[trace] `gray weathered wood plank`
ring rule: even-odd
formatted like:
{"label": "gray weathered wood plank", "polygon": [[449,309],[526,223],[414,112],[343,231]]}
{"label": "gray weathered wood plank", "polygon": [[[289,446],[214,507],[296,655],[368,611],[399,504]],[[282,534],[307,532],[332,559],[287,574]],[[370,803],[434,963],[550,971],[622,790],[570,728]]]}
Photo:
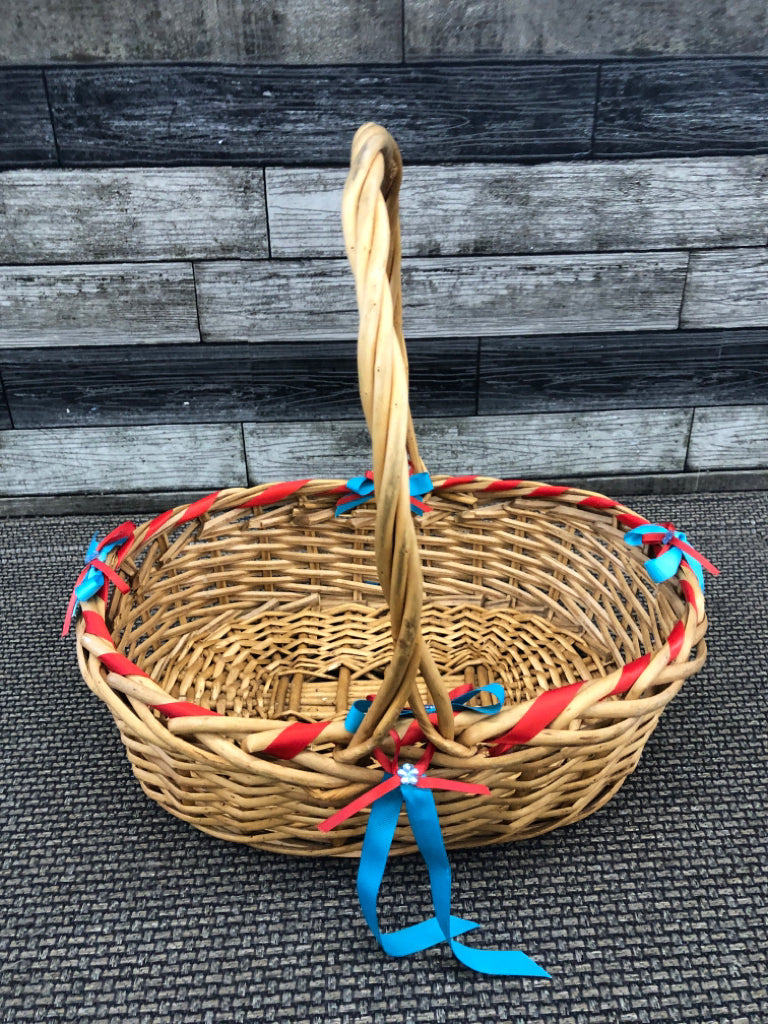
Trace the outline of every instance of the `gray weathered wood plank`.
{"label": "gray weathered wood plank", "polygon": [[768,250],[763,248],[728,251],[692,253],[681,316],[681,326],[694,328],[715,326],[730,327],[768,326]]}
{"label": "gray weathered wood plank", "polygon": [[687,467],[692,470],[749,469],[768,467],[768,405],[752,406],[743,405],[717,408],[696,408],[694,416],[688,452]]}
{"label": "gray weathered wood plank", "polygon": [[206,168],[182,168],[159,171],[150,169],[61,171],[11,171],[0,177],[0,261],[11,263],[78,263],[127,260],[174,260],[192,258],[255,258],[268,256],[263,176],[260,169]]}
{"label": "gray weathered wood plank", "polygon": [[371,60],[399,62],[402,58],[401,0],[271,0],[268,5],[261,0],[143,0],[139,3],[108,0],[85,4],[77,0],[30,3],[26,0],[5,0],[3,7],[4,26],[0,41],[0,62],[8,63],[176,61],[257,62],[293,64],[352,63]]}
{"label": "gray weathered wood plank", "polygon": [[407,60],[465,57],[563,55],[647,54],[768,53],[768,10],[762,0],[740,0],[736,8],[713,0],[684,0],[653,5],[652,12],[643,4],[629,4],[622,0],[581,0],[576,5],[569,0],[531,0],[516,4],[505,0],[475,0],[470,4],[448,4],[443,0],[405,0],[405,54]]}
{"label": "gray weathered wood plank", "polygon": [[192,266],[188,263],[106,264],[35,267],[0,267],[0,345],[11,347],[61,345],[103,345],[199,342]]}
{"label": "gray weathered wood plank", "polygon": [[[768,156],[632,161],[617,163],[554,163],[536,166],[502,165],[407,166],[400,195],[404,254],[408,255],[483,255],[567,251],[584,252],[764,245],[768,239]],[[344,251],[340,220],[340,205],[345,173],[337,169],[267,168],[266,175],[272,256],[281,257],[343,256]]]}
{"label": "gray weathered wood plank", "polygon": [[[416,421],[420,450],[429,469],[435,473],[471,473],[512,478],[555,478],[562,475],[667,472],[683,470],[692,410],[678,409],[631,410],[568,414],[441,418]],[[249,423],[244,425],[249,478],[252,482],[307,477],[347,478],[367,470],[371,464],[370,441],[364,425],[343,421],[309,423],[282,423],[278,432],[271,424]]]}
{"label": "gray weathered wood plank", "polygon": [[[406,335],[414,338],[652,329],[676,329],[688,254],[677,251],[664,253],[630,253],[598,255],[435,259],[405,260],[403,266],[404,323]],[[353,282],[346,260],[284,261],[265,264],[241,262],[200,263],[195,266],[202,337],[208,342],[334,340],[357,336],[357,315]]]}
{"label": "gray weathered wood plank", "polygon": [[245,463],[240,425],[224,424],[199,425],[74,428],[63,430],[13,430],[0,432],[0,494],[8,496],[178,489],[213,489],[245,485]]}

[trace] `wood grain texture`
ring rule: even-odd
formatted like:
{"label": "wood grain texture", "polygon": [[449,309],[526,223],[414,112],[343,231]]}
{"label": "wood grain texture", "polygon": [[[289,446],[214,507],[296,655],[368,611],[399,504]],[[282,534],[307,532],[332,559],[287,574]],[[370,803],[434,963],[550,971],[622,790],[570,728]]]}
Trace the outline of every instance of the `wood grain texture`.
{"label": "wood grain texture", "polygon": [[768,401],[768,330],[740,331],[719,330],[621,334],[557,335],[481,340],[478,401],[479,414],[503,414],[513,410],[554,411],[704,405]]}
{"label": "wood grain texture", "polygon": [[4,387],[0,380],[0,430],[7,430],[12,428],[12,422]]}
{"label": "wood grain texture", "polygon": [[[29,429],[46,427],[181,423],[300,420],[363,419],[358,391],[355,343],[336,344],[208,346],[186,345],[107,349],[30,350],[0,351],[0,368],[16,427]],[[409,347],[411,401],[417,415],[475,414],[476,402],[477,341],[413,342]]]}
{"label": "wood grain texture", "polygon": [[9,171],[0,180],[0,260],[10,263],[48,263],[262,257],[268,256],[263,173],[257,169],[196,168],[155,170]]}
{"label": "wood grain texture", "polygon": [[123,490],[212,489],[245,485],[245,467],[240,425],[209,424],[203,425],[90,428],[75,428],[67,430],[13,430],[0,432],[0,495],[7,496],[72,494]]}
{"label": "wood grain texture", "polygon": [[199,340],[192,264],[157,264],[82,265],[20,268],[0,267],[0,346],[113,345],[193,342]]}
{"label": "wood grain texture", "polygon": [[[407,166],[400,195],[405,255],[485,255],[567,251],[582,252],[689,248],[765,244],[768,239],[768,156],[748,157],[547,164],[533,167],[514,165]],[[339,212],[345,173],[337,169],[269,168],[266,173],[272,255],[278,257],[342,256],[344,251]]]}
{"label": "wood grain texture", "polygon": [[[420,449],[429,470],[435,473],[473,473],[514,478],[553,479],[562,474],[676,472],[683,469],[692,411],[688,409],[659,409],[573,414],[421,419],[415,423]],[[298,476],[349,477],[363,472],[371,464],[370,443],[365,425],[340,422],[283,424],[279,432],[262,423],[244,424],[244,430],[249,477],[253,481],[291,479]],[[643,445],[637,445],[637,437],[642,433]]]}
{"label": "wood grain texture", "polygon": [[[404,322],[407,337],[443,337],[677,328],[687,254],[673,253],[519,257],[406,260],[403,265]],[[333,340],[357,337],[357,313],[354,288],[346,260],[286,261],[267,264],[222,262],[195,265],[202,339],[211,342]]]}
{"label": "wood grain texture", "polygon": [[722,59],[696,61],[606,62],[601,69],[600,97],[597,111],[594,153],[599,156],[658,156],[757,153],[768,149],[768,119],[764,116],[768,99],[768,60],[762,58],[745,61]]}
{"label": "wood grain texture", "polygon": [[402,57],[401,0],[271,0],[268,5],[259,0],[144,0],[130,5],[117,0],[84,3],[79,0],[36,0],[5,0],[3,7],[4,29],[0,37],[0,61],[10,63],[161,61],[277,62],[290,64],[349,63],[369,61],[399,61]]}
{"label": "wood grain texture", "polygon": [[41,71],[5,69],[0,68],[0,170],[9,167],[32,167],[53,166],[57,165],[57,154],[43,76]]}
{"label": "wood grain texture", "polygon": [[707,470],[722,469],[750,469],[758,467],[768,467],[768,405],[744,405],[718,409],[701,408],[695,411],[690,441],[687,464],[689,469]]}
{"label": "wood grain texture", "polygon": [[762,0],[740,0],[736,9],[717,0],[677,0],[675,4],[633,5],[620,0],[582,0],[577,5],[569,0],[536,0],[513,4],[505,0],[474,0],[469,4],[447,4],[442,0],[404,0],[406,60],[469,57],[563,55],[619,55],[732,53],[737,54],[768,53],[768,10]]}
{"label": "wood grain texture", "polygon": [[692,253],[680,323],[685,327],[708,327],[712,326],[735,327],[768,326],[768,250],[763,249]]}
{"label": "wood grain texture", "polygon": [[70,68],[46,72],[61,158],[65,166],[209,164],[250,164],[347,165],[352,136],[363,120],[376,120],[388,126],[398,140],[406,160],[509,159],[585,155],[590,147],[596,87],[595,67],[559,62],[549,65],[450,65],[431,67],[378,66],[301,68],[173,66]]}

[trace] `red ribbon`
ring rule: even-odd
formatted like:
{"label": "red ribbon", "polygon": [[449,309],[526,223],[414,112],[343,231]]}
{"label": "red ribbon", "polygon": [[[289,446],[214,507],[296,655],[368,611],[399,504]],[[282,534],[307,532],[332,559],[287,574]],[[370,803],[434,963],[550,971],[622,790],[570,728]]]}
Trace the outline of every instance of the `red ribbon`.
{"label": "red ribbon", "polygon": [[[390,759],[380,750],[374,751],[374,757],[390,777],[380,783],[319,824],[318,829],[323,832],[328,832],[364,808],[372,804],[381,797],[399,787],[403,784],[398,772],[398,761],[400,749],[403,742],[396,731],[392,730],[390,735],[395,745],[394,757]],[[414,766],[419,777],[413,785],[418,788],[436,790],[447,790],[487,796],[491,792],[486,786],[461,782],[438,777],[427,777],[423,775],[433,756],[434,748],[430,743],[420,759]]]}

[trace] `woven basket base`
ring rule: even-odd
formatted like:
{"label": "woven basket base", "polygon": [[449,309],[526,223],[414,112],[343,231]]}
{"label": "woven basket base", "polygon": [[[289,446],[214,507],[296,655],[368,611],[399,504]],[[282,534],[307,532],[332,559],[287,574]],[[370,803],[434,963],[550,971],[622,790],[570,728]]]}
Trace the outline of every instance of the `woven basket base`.
{"label": "woven basket base", "polygon": [[[233,625],[224,635],[186,638],[180,648],[157,659],[145,656],[142,666],[175,699],[187,699],[223,714],[269,720],[323,721],[347,710],[352,702],[376,692],[391,657],[391,632],[387,609],[347,603],[333,608],[303,609],[292,616],[279,609],[253,622]],[[616,665],[608,650],[602,658],[590,636],[589,648],[577,632],[567,630],[542,617],[505,610],[455,605],[425,607],[422,625],[424,635],[449,689],[469,681],[481,686],[491,681],[503,684],[508,704],[530,699],[543,690],[606,674]]]}

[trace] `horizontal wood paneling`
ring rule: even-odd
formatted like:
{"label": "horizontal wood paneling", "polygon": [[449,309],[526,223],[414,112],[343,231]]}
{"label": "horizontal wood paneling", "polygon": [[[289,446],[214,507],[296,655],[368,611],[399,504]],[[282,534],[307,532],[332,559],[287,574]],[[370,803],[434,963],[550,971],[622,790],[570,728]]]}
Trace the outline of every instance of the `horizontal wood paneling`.
{"label": "horizontal wood paneling", "polygon": [[705,470],[768,467],[768,405],[753,406],[745,405],[719,409],[700,408],[696,409],[691,434],[687,464],[689,469]]}
{"label": "horizontal wood paneling", "polygon": [[630,4],[622,0],[539,0],[513,4],[506,0],[475,0],[470,4],[448,4],[443,0],[404,0],[406,60],[470,57],[508,56],[640,54],[768,53],[768,10],[762,0],[740,0],[735,8],[716,0],[686,0],[652,5]]}
{"label": "horizontal wood paneling", "polygon": [[519,410],[550,411],[704,405],[768,401],[768,330],[747,331],[681,331],[673,333],[600,334],[518,337],[481,341],[479,372],[478,413],[497,414]]}
{"label": "horizontal wood paneling", "polygon": [[[645,409],[596,413],[428,419],[415,422],[420,449],[428,468],[435,473],[473,473],[515,478],[555,478],[560,475],[661,472],[677,472],[683,469],[692,411],[687,409]],[[290,479],[303,476],[341,478],[357,475],[371,466],[370,442],[365,426],[338,421],[322,423],[285,423],[278,432],[266,424],[245,424],[244,430],[250,480],[255,481]]]}
{"label": "horizontal wood paneling", "polygon": [[[582,252],[714,247],[732,245],[764,245],[768,238],[768,156],[753,157],[634,161],[621,163],[554,163],[532,167],[516,165],[407,166],[400,195],[405,255],[483,255],[567,251]],[[272,255],[278,257],[343,256],[344,248],[340,220],[340,205],[345,173],[336,169],[268,168],[267,181]]]}
{"label": "horizontal wood paneling", "polygon": [[768,120],[765,115],[768,92],[768,59],[756,59],[746,61],[721,59],[695,61],[607,62],[602,65],[594,144],[594,153],[599,156],[660,156],[756,153],[768,150]]}
{"label": "horizontal wood paneling", "polygon": [[93,345],[149,344],[163,342],[191,342],[199,340],[192,264],[172,264],[130,264],[0,268],[0,346]]}
{"label": "horizontal wood paneling", "polygon": [[148,0],[127,4],[120,0],[106,0],[85,4],[80,0],[4,0],[4,29],[0,41],[0,61],[14,63],[152,61],[254,61],[307,64],[323,62],[348,63],[371,60],[398,61],[402,58],[401,2],[395,0],[271,0],[267,7],[262,0]]}
{"label": "horizontal wood paneling", "polygon": [[[354,342],[316,345],[154,346],[135,351],[126,348],[93,350],[89,349],[0,351],[0,369],[17,428],[175,423],[232,422],[262,418],[266,421],[363,418],[357,388],[356,347]],[[409,345],[410,387],[412,405],[417,415],[475,414],[476,403],[477,340],[414,342]]]}
{"label": "horizontal wood paneling", "polygon": [[768,250],[764,249],[692,253],[681,316],[682,327],[762,327],[768,325]]}
{"label": "horizontal wood paneling", "polygon": [[53,166],[58,162],[50,114],[46,97],[43,75],[40,71],[0,69],[0,170],[7,167],[30,167]]}
{"label": "horizontal wood paneling", "polygon": [[196,168],[155,170],[15,171],[3,175],[1,201],[0,260],[10,263],[36,263],[162,260],[201,258],[267,257],[268,253],[263,175],[259,169]]}
{"label": "horizontal wood paneling", "polygon": [[207,424],[201,425],[89,428],[75,428],[67,430],[16,430],[0,432],[0,494],[7,496],[83,493],[126,490],[214,489],[245,484],[245,470],[240,425]]}
{"label": "horizontal wood paneling", "polygon": [[377,120],[387,125],[397,139],[407,160],[505,159],[585,155],[590,147],[596,84],[596,68],[560,62],[553,64],[450,65],[431,67],[378,66],[301,68],[172,66],[69,68],[46,72],[60,154],[65,166],[217,163],[347,165],[353,133],[364,120]]}
{"label": "horizontal wood paneling", "polygon": [[[687,254],[673,253],[522,257],[408,260],[403,263],[404,324],[407,337],[441,337],[619,330],[670,329],[677,327]],[[345,260],[285,261],[270,264],[221,262],[196,264],[201,332],[206,342],[332,340],[357,336],[357,312],[352,277]]]}

